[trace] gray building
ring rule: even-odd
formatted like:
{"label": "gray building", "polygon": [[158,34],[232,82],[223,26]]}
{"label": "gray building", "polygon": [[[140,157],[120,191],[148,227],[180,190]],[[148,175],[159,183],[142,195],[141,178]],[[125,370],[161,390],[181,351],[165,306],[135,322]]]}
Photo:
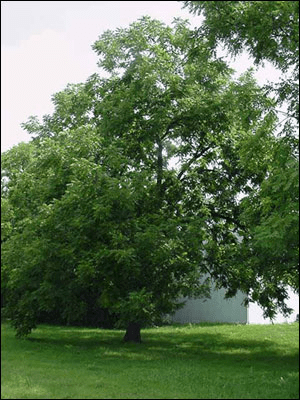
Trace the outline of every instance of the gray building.
{"label": "gray building", "polygon": [[[225,289],[215,290],[214,287],[211,291],[211,299],[187,299],[184,307],[176,312],[171,318],[172,322],[183,323],[216,322],[227,323],[240,323],[245,324],[249,323],[256,324],[268,324],[273,322],[268,318],[264,318],[262,309],[256,304],[250,303],[248,307],[247,307],[242,304],[246,295],[239,291],[234,298],[228,299],[224,299]],[[288,318],[279,313],[273,323],[295,322],[296,318],[299,313],[299,295],[296,294],[289,290],[289,298],[287,302],[289,307],[293,308],[293,312]]]}

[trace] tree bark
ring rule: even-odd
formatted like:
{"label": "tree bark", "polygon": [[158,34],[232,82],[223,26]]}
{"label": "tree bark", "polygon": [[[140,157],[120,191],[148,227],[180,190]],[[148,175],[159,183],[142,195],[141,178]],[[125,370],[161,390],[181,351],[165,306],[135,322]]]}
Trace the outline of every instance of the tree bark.
{"label": "tree bark", "polygon": [[156,143],[158,144],[157,155],[157,183],[158,191],[161,195],[162,190],[162,186],[163,168],[163,148],[162,143],[160,140]]}
{"label": "tree bark", "polygon": [[130,341],[138,343],[141,343],[140,324],[135,322],[130,322],[128,325],[125,335],[123,339],[126,342]]}

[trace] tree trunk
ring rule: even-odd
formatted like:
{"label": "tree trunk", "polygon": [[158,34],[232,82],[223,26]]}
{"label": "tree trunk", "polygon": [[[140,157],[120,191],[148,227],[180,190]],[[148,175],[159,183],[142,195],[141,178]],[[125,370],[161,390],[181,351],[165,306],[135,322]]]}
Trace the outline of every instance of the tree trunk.
{"label": "tree trunk", "polygon": [[161,194],[163,171],[163,147],[161,141],[158,141],[157,158],[157,186],[160,194]]}
{"label": "tree trunk", "polygon": [[141,343],[141,338],[140,329],[141,329],[139,324],[135,322],[130,322],[128,325],[125,335],[123,339],[125,342],[132,341],[137,343]]}
{"label": "tree trunk", "polygon": [[163,148],[162,143],[159,139],[157,142],[158,147],[157,152],[157,181],[156,185],[157,189],[157,201],[156,199],[157,208],[160,209],[162,205],[163,196],[164,190],[162,182],[163,178]]}

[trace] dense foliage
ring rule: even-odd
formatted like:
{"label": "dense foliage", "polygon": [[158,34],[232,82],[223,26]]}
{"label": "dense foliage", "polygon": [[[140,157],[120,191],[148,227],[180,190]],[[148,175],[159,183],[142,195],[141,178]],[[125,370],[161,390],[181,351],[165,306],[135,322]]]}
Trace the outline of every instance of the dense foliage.
{"label": "dense foliage", "polygon": [[[209,278],[213,278],[222,286],[227,287],[229,297],[240,289],[262,305],[271,317],[276,313],[276,304],[285,311],[286,284],[295,282],[293,255],[283,264],[284,272],[266,284],[265,272],[260,269],[269,253],[248,246],[254,217],[247,212],[259,202],[265,179],[276,179],[276,172],[270,161],[277,142],[273,132],[277,120],[274,111],[274,103],[255,82],[250,71],[236,81],[231,78],[232,72],[222,60],[217,59],[207,42],[196,37],[185,21],[175,19],[171,28],[158,21],[145,17],[125,28],[104,32],[92,46],[99,56],[99,65],[111,74],[105,80],[95,73],[83,84],[71,85],[53,96],[54,113],[43,117],[42,123],[32,116],[23,126],[34,138],[30,143],[18,145],[2,155],[3,234],[2,239],[2,269],[6,311],[20,335],[29,333],[43,313],[55,315],[70,323],[81,321],[94,304],[107,315],[113,316],[120,326],[136,327],[136,331],[126,339],[139,340],[139,328],[157,321],[180,306],[180,298],[187,296],[209,296]],[[249,263],[249,252],[255,252],[257,263]],[[289,163],[291,177],[295,179],[293,165]],[[266,216],[267,205],[258,210]],[[288,244],[294,245],[292,232]]]}
{"label": "dense foliage", "polygon": [[[268,171],[258,190],[252,193],[243,200],[241,219],[247,227],[243,243],[244,263],[247,259],[248,269],[256,272],[251,280],[244,280],[244,287],[252,292],[250,299],[264,303],[270,292],[282,302],[285,297],[279,288],[287,284],[299,293],[299,143],[298,139],[299,121],[299,2],[293,1],[184,1],[184,6],[194,13],[202,15],[203,23],[194,33],[196,37],[206,38],[211,50],[222,44],[228,51],[230,55],[235,56],[246,50],[253,59],[254,64],[261,65],[268,61],[283,73],[279,83],[268,83],[265,87],[266,93],[272,93],[276,106],[274,110],[281,121],[274,131],[275,142],[269,148]],[[244,161],[248,164],[256,161],[263,145],[259,136],[254,136]],[[287,112],[283,111],[279,106],[284,106]]]}
{"label": "dense foliage", "polygon": [[204,20],[197,33],[200,37],[205,37],[212,49],[221,44],[226,47],[231,55],[235,56],[246,50],[252,57],[255,64],[262,65],[268,61],[281,71],[283,75],[280,82],[273,86],[278,95],[277,99],[280,105],[283,101],[288,102],[289,115],[299,121],[299,1],[294,1],[183,1],[184,5],[192,12],[203,16]]}

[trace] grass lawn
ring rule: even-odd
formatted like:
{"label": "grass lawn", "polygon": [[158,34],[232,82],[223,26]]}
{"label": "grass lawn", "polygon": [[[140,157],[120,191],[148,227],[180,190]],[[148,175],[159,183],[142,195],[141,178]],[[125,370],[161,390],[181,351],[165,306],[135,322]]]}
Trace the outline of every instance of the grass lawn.
{"label": "grass lawn", "polygon": [[122,343],[123,331],[41,325],[26,339],[16,339],[13,330],[8,323],[2,323],[2,371],[1,399],[151,399],[157,398],[166,399],[295,399],[299,398],[299,324],[261,325],[204,324],[175,325],[142,330],[142,344]]}

